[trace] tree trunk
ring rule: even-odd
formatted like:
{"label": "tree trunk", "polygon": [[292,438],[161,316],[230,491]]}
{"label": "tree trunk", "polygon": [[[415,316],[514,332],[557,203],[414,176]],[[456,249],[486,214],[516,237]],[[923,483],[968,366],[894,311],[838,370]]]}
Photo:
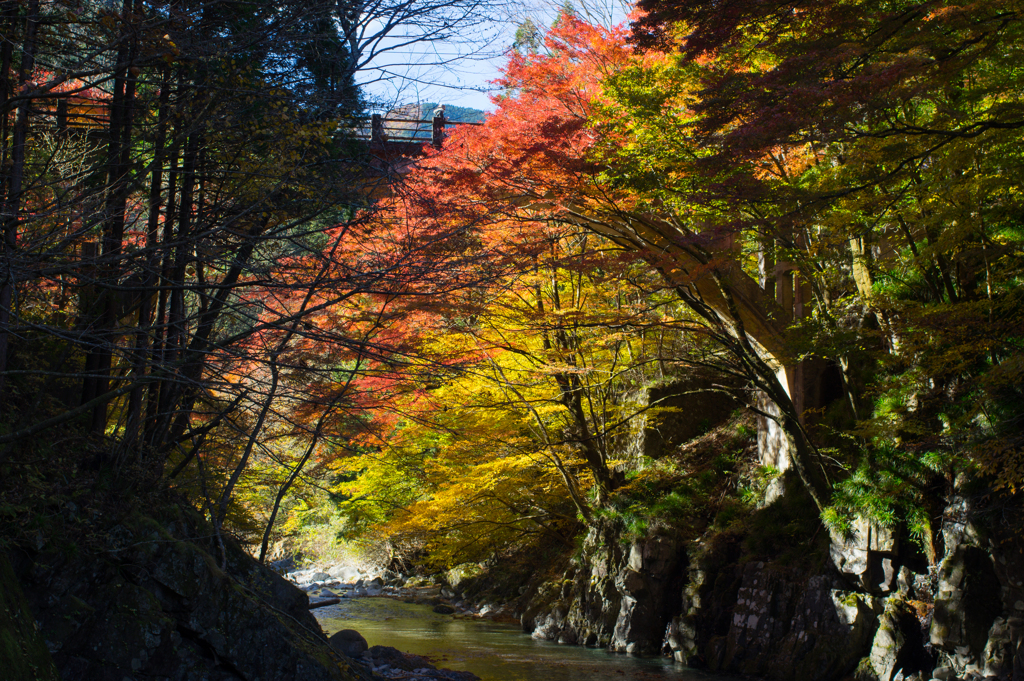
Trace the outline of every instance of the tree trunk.
{"label": "tree trunk", "polygon": [[[170,69],[165,65],[161,85],[157,128],[154,144],[148,208],[146,239],[147,254],[145,276],[136,335],[133,362],[133,373],[137,379],[148,374],[151,361],[153,304],[160,265],[158,250],[160,244],[159,231],[161,201],[163,193],[163,169],[167,122],[169,114]],[[126,438],[129,448],[135,445],[142,427],[143,385],[139,384],[130,394]]]}
{"label": "tree trunk", "polygon": [[[14,293],[17,283],[17,242],[21,208],[25,166],[28,123],[31,100],[25,96],[18,105],[12,143],[11,168],[6,178],[7,192],[3,210],[3,235],[0,262],[4,266],[0,273],[0,392],[3,391],[9,346],[9,329],[14,301]],[[29,0],[21,65],[18,81],[20,85],[25,85],[30,79],[34,68],[37,45],[36,37],[39,23],[39,0]]]}
{"label": "tree trunk", "polygon": [[[119,287],[122,269],[121,258],[123,246],[129,183],[133,109],[137,79],[128,72],[137,51],[137,41],[130,37],[134,30],[125,23],[132,17],[132,0],[124,0],[122,8],[122,22],[110,111],[107,163],[108,167],[108,184],[104,212],[102,247],[103,264],[101,268],[102,306],[102,319],[95,337],[94,358],[90,363],[95,373],[85,380],[90,384],[84,391],[83,400],[108,392],[114,352],[118,336],[117,330],[119,298],[123,295]],[[107,403],[101,402],[93,410],[92,429],[93,433],[104,433],[107,421]]]}

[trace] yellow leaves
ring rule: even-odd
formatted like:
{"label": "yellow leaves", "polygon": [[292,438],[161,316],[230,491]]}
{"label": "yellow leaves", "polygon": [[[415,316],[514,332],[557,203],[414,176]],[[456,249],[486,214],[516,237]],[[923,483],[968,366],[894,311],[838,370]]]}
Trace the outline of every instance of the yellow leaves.
{"label": "yellow leaves", "polygon": [[430,471],[442,480],[427,498],[420,499],[406,508],[383,528],[390,536],[417,537],[425,543],[431,560],[436,564],[447,567],[481,559],[496,544],[508,544],[524,533],[537,530],[526,517],[550,507],[560,513],[564,494],[560,494],[560,483],[552,471],[529,454],[506,452],[486,458],[471,466],[451,465],[447,459],[439,458],[431,462]]}
{"label": "yellow leaves", "polygon": [[820,159],[821,155],[810,143],[806,144],[786,147],[778,146],[774,148],[755,162],[754,171],[754,176],[758,179],[766,180],[771,179],[787,182],[793,182]]}

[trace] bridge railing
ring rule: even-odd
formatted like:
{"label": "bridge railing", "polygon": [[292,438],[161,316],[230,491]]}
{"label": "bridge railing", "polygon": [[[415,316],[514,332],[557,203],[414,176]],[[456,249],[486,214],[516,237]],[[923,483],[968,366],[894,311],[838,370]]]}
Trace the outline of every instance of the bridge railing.
{"label": "bridge railing", "polygon": [[[355,138],[368,141],[372,144],[382,144],[386,142],[413,142],[429,140],[434,147],[439,148],[444,138],[444,128],[462,125],[470,125],[479,126],[484,124],[479,122],[451,121],[441,116],[429,119],[396,118],[386,117],[380,114],[374,114],[366,120],[370,123],[368,130],[365,125],[355,128]],[[413,127],[394,127],[397,125],[409,125]],[[430,125],[429,129],[420,126]]]}

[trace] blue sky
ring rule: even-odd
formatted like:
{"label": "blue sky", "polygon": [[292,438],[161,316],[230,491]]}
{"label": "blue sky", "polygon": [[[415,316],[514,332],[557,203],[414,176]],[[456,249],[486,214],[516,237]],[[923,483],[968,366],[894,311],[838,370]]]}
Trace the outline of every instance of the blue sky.
{"label": "blue sky", "polygon": [[549,26],[562,8],[568,5],[582,18],[608,26],[625,20],[628,0],[506,0],[495,0],[496,18],[474,27],[470,38],[462,30],[463,39],[457,42],[421,43],[410,48],[388,53],[363,72],[360,82],[367,96],[386,106],[422,102],[435,102],[470,107],[488,111],[494,108],[488,94],[498,91],[489,83],[499,76],[514,39],[516,28],[527,17],[540,27]]}
{"label": "blue sky", "polygon": [[494,108],[489,99],[489,93],[497,91],[489,82],[500,76],[500,69],[506,59],[505,55],[512,44],[515,27],[507,23],[495,23],[492,27],[492,38],[476,46],[437,43],[424,45],[418,49],[392,52],[375,61],[373,69],[364,70],[359,81],[367,97],[385,104],[403,104],[415,102],[437,102],[480,109],[487,111]]}

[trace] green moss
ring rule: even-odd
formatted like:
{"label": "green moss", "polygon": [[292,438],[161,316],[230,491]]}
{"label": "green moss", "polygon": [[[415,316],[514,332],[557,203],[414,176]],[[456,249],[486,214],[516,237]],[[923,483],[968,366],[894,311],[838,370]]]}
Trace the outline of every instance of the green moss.
{"label": "green moss", "polygon": [[744,503],[730,499],[724,500],[721,507],[715,517],[714,524],[716,529],[726,529],[737,522],[741,522],[749,513],[749,507]]}
{"label": "green moss", "polygon": [[843,605],[849,607],[856,607],[861,599],[857,593],[853,592],[849,592],[839,600]]}
{"label": "green moss", "polygon": [[868,657],[864,657],[860,661],[853,675],[856,681],[877,681],[878,679]]}
{"label": "green moss", "polygon": [[[727,500],[733,498],[738,478],[755,456],[755,443],[748,436],[754,430],[734,421],[717,428],[706,437],[657,460],[649,460],[639,469],[626,474],[627,482],[610,497],[606,506],[595,510],[595,516],[617,530],[616,534],[623,545],[653,534],[670,534],[677,537],[695,538],[703,533]],[[732,516],[744,512],[738,507],[727,510],[725,523],[731,522]]]}
{"label": "green moss", "polygon": [[823,531],[817,510],[809,496],[800,490],[782,497],[772,504],[751,514],[743,524],[745,532],[744,547],[748,559],[764,560],[788,566],[819,569],[827,558],[829,542],[828,533]]}

